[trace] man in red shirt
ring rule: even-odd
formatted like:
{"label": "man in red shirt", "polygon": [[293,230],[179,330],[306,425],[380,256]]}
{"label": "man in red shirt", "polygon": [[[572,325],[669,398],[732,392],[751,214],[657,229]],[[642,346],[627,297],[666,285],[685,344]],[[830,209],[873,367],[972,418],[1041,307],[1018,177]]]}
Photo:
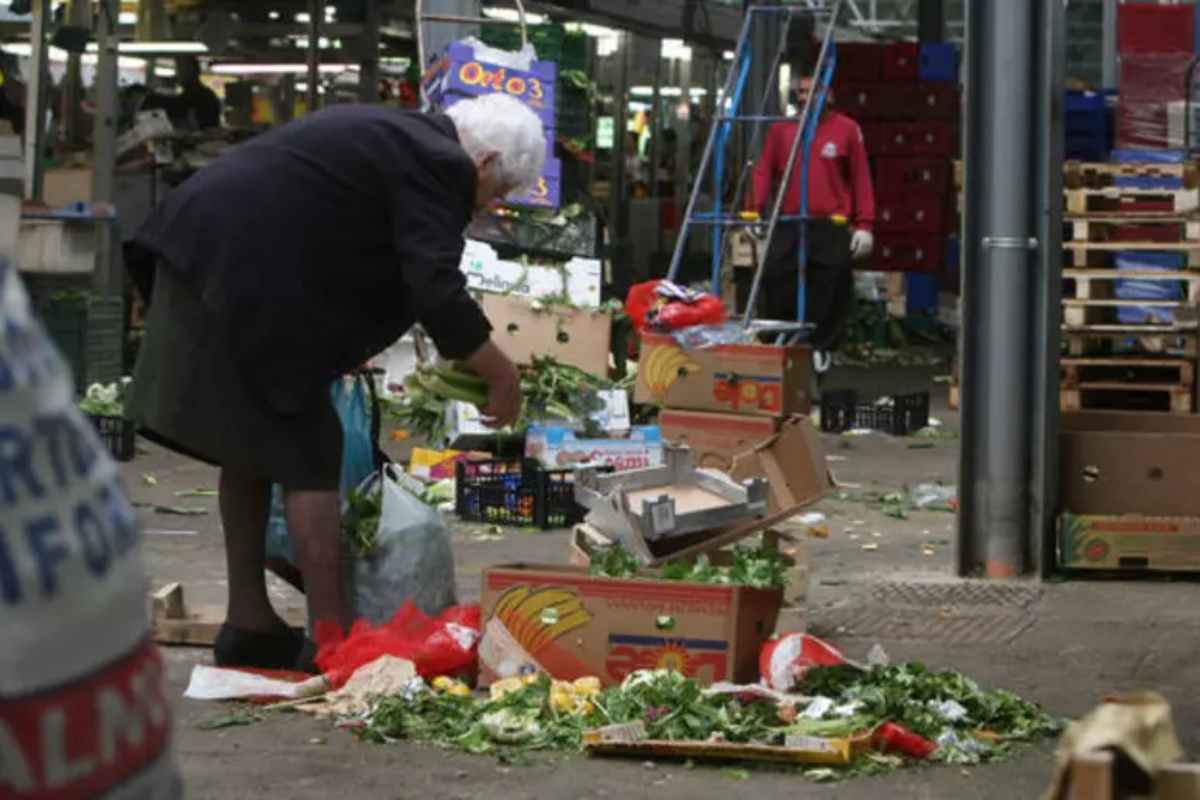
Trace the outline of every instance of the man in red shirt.
{"label": "man in red shirt", "polygon": [[[853,279],[850,260],[868,258],[873,248],[874,194],[862,132],[854,120],[828,108],[822,114],[810,149],[807,243],[807,278],[805,320],[816,325],[810,341],[814,350],[814,365],[819,373],[829,368],[830,351],[838,345],[853,308]],[[779,222],[770,246],[763,276],[761,311],[767,319],[797,320],[799,222]],[[784,171],[799,125],[799,121],[772,123],[753,175],[753,200],[764,219],[769,215],[770,202]],[[800,165],[798,157],[781,211],[786,216],[800,213]],[[812,88],[811,78],[794,80],[788,100],[801,110]]]}

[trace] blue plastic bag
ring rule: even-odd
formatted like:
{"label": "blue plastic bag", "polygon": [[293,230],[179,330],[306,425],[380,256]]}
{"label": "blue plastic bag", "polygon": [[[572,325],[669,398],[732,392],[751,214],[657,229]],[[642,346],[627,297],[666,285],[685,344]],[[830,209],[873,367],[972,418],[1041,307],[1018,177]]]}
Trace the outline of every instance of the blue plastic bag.
{"label": "blue plastic bag", "polygon": [[[343,431],[343,446],[340,485],[340,495],[344,503],[348,493],[375,471],[375,443],[372,433],[372,414],[363,377],[338,379],[332,386],[331,399],[340,419]],[[282,486],[276,485],[272,489],[271,507],[266,532],[266,554],[268,559],[283,559],[295,565],[295,552],[287,530],[283,502]]]}

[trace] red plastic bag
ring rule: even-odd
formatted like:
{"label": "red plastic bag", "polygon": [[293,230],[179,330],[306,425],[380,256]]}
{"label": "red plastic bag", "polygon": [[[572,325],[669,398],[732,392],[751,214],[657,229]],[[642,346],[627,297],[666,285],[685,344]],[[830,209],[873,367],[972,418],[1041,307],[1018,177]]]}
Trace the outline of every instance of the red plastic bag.
{"label": "red plastic bag", "polygon": [[692,304],[673,300],[658,310],[654,320],[656,327],[667,330],[676,330],[697,325],[718,324],[726,320],[725,307],[719,297],[706,294]]}
{"label": "red plastic bag", "polygon": [[412,661],[419,675],[427,679],[443,675],[473,680],[476,669],[476,656],[481,624],[481,613],[479,605],[457,606],[447,609],[436,618],[429,618],[410,601],[405,603],[387,623],[378,627],[363,619],[356,620],[347,637],[338,625],[327,621],[318,621],[314,631],[318,647],[316,662],[334,689],[344,685],[358,668],[384,655],[390,655]]}
{"label": "red plastic bag", "polygon": [[806,634],[790,633],[767,642],[760,653],[760,676],[767,686],[778,691],[789,692],[802,682],[810,670],[815,667],[837,666],[850,663],[837,649],[817,637]]}
{"label": "red plastic bag", "polygon": [[625,311],[633,323],[636,330],[643,331],[647,328],[647,318],[651,311],[661,305],[665,299],[658,296],[657,291],[661,281],[654,280],[634,285],[629,290],[625,305]]}

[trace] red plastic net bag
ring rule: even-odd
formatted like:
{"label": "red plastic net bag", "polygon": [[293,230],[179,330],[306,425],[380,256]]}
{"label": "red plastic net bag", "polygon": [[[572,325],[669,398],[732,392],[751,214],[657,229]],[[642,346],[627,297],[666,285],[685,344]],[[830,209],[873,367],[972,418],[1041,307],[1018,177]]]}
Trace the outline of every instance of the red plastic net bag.
{"label": "red plastic net bag", "polygon": [[405,603],[387,623],[377,626],[364,619],[357,620],[347,636],[336,623],[320,620],[314,628],[318,649],[316,662],[334,689],[344,685],[357,669],[386,654],[414,662],[418,674],[427,679],[444,675],[472,680],[476,669],[476,652],[480,635],[481,613],[478,605],[458,606],[447,609],[435,618],[428,617],[410,601]]}

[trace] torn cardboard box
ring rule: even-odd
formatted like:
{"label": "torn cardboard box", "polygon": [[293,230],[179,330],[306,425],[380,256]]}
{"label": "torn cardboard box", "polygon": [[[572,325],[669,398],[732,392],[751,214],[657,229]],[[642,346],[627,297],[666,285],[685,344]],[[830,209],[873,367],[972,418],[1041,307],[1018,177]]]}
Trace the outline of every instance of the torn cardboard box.
{"label": "torn cardboard box", "polygon": [[664,409],[659,416],[659,423],[664,439],[672,445],[685,446],[694,451],[698,466],[729,471],[733,466],[733,457],[770,438],[779,431],[780,419],[768,417],[668,409]]}
{"label": "torn cardboard box", "polygon": [[763,345],[725,345],[688,351],[682,350],[671,336],[645,333],[642,337],[635,400],[642,403],[655,403],[668,408],[726,412],[772,417],[809,413],[811,401],[809,390],[810,350],[804,346],[782,347]]}
{"label": "torn cardboard box", "polygon": [[[819,435],[806,417],[795,417],[780,423],[779,432],[734,459],[729,475],[738,484],[758,477],[767,481],[767,506],[765,515],[724,526],[652,542],[636,541],[626,548],[646,564],[658,563],[671,558],[688,557],[729,545],[747,537],[770,529],[794,516],[805,507],[819,501],[833,487]],[[601,530],[602,535],[610,536],[612,532]]]}
{"label": "torn cardboard box", "polygon": [[482,294],[481,305],[493,328],[492,339],[507,356],[518,364],[531,364],[534,356],[552,356],[562,363],[571,365],[595,375],[606,375],[608,371],[611,335],[611,317],[605,313],[557,306],[535,306],[536,301],[506,295]]}
{"label": "torn cardboard box", "polygon": [[586,569],[527,565],[491,567],[483,572],[482,608],[484,625],[479,651],[481,685],[487,685],[501,678],[541,671],[564,681],[594,675],[610,686],[638,669],[672,669],[706,684],[727,680],[746,684],[758,680],[758,655],[764,641],[773,633],[782,601],[782,589],[767,590],[741,586],[699,584],[649,579],[619,579],[589,576]]}

